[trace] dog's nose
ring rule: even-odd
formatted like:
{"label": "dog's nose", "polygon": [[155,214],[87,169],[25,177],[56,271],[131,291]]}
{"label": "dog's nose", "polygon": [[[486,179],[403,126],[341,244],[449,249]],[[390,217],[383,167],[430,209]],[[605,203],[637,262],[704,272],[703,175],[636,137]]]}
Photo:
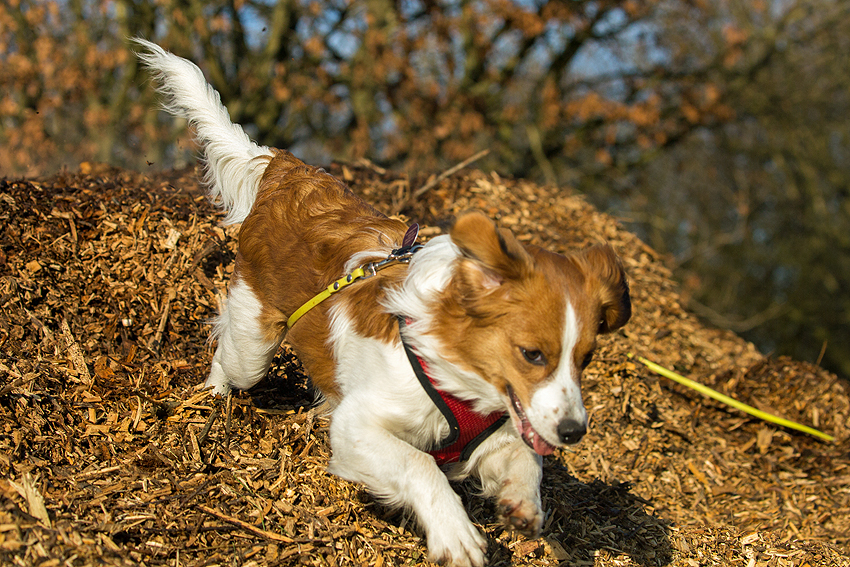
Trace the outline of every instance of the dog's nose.
{"label": "dog's nose", "polygon": [[585,423],[568,418],[559,423],[558,428],[558,433],[562,442],[566,444],[575,444],[586,434],[586,427]]}

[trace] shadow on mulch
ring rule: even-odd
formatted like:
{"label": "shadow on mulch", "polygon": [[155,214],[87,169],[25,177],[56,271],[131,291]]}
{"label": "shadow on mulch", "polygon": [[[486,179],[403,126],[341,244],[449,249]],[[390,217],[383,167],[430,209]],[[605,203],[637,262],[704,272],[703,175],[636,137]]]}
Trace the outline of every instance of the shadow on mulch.
{"label": "shadow on mulch", "polygon": [[[545,558],[554,559],[563,566],[594,565],[600,553],[611,558],[628,556],[634,564],[647,567],[664,567],[673,561],[673,549],[669,535],[670,522],[647,513],[645,509],[650,503],[631,493],[629,483],[606,483],[598,479],[586,484],[576,479],[556,463],[544,464],[542,490],[543,506],[548,512],[540,539],[529,540],[497,524],[494,502],[478,496],[478,487],[473,479],[453,484],[472,520],[484,527],[489,544],[488,567],[507,567]],[[375,517],[395,528],[410,529],[424,537],[413,525],[414,520],[408,511],[386,507],[360,488],[356,499]]]}
{"label": "shadow on mulch", "polygon": [[275,357],[268,373],[254,388],[240,394],[244,396],[249,396],[254,407],[267,410],[271,409],[304,411],[317,407],[322,403],[323,399],[320,393],[313,385],[296,356],[288,347],[283,347]]}
{"label": "shadow on mulch", "polygon": [[597,479],[586,484],[569,475],[565,469],[556,463],[545,466],[542,488],[544,505],[552,512],[543,535],[553,548],[553,552],[559,559],[568,560],[570,564],[593,564],[597,552],[602,551],[615,556],[628,555],[635,563],[645,566],[662,566],[672,562],[672,551],[669,535],[669,522],[647,513],[645,507],[652,504],[630,492],[630,483],[615,482],[610,484]]}

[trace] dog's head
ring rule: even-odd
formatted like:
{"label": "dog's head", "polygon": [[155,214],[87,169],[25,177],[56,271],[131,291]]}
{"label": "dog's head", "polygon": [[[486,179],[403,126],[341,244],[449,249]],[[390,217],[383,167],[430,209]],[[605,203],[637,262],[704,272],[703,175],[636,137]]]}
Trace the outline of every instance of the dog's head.
{"label": "dog's head", "polygon": [[438,302],[434,331],[441,336],[453,362],[471,370],[498,390],[521,437],[539,454],[550,454],[555,447],[576,443],[586,431],[587,415],[583,405],[580,388],[582,372],[592,358],[598,334],[610,332],[623,326],[631,316],[631,305],[626,275],[618,258],[609,245],[598,245],[577,253],[564,256],[519,243],[509,231],[500,229],[482,213],[468,213],[458,218],[449,235],[460,252],[451,281]]}

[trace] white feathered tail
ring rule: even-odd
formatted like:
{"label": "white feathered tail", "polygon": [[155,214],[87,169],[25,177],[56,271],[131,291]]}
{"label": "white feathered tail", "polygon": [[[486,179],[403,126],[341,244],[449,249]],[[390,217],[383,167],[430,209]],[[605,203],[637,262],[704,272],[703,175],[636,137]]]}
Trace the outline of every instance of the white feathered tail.
{"label": "white feathered tail", "polygon": [[239,125],[232,123],[228,112],[221,102],[219,93],[206,81],[200,69],[191,62],[166,51],[152,42],[136,37],[133,41],[143,49],[137,55],[143,64],[150,69],[158,84],[157,91],[164,96],[163,107],[172,114],[185,118],[195,129],[195,138],[203,150],[206,162],[205,177],[210,197],[227,212],[223,224],[241,223],[250,211],[256,198],[260,180],[269,160],[273,155],[269,148],[255,144]]}

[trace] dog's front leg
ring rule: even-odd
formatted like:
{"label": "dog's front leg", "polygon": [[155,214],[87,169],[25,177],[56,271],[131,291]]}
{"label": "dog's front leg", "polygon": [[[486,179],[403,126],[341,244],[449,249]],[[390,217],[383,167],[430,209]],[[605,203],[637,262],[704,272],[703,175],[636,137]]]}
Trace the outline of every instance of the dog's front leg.
{"label": "dog's front leg", "polygon": [[348,407],[344,403],[335,409],[330,429],[332,452],[329,471],[347,480],[364,484],[373,495],[392,505],[404,506],[413,510],[426,534],[430,560],[458,567],[481,567],[485,564],[486,540],[469,519],[458,495],[451,487],[445,474],[440,470],[431,456],[417,449],[395,436],[364,414],[362,406]]}
{"label": "dog's front leg", "polygon": [[517,439],[482,457],[477,467],[484,495],[488,497],[495,497],[500,520],[508,527],[518,531],[529,537],[538,537],[543,521],[543,516],[540,492],[540,484],[542,477],[542,458],[532,451],[521,439]]}

